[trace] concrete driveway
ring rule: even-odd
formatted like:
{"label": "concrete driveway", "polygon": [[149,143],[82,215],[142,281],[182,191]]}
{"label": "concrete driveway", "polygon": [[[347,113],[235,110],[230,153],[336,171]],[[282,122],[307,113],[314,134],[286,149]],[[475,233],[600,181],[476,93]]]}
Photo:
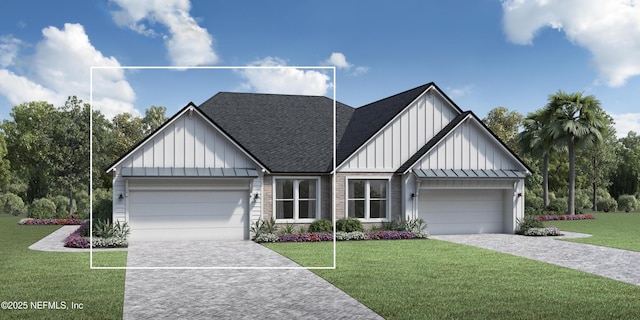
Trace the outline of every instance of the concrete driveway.
{"label": "concrete driveway", "polygon": [[[379,315],[316,275],[306,269],[288,270],[247,269],[243,270],[225,269],[128,269],[126,275],[123,319],[337,319],[382,319]],[[189,267],[300,267],[296,263],[252,241],[194,241],[190,242],[144,242],[130,244],[128,252],[127,267],[152,267],[156,268]]]}

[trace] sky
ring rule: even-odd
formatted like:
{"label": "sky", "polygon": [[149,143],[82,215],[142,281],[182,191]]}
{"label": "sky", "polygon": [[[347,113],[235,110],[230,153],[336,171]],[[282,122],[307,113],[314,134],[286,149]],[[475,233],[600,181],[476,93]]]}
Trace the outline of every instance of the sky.
{"label": "sky", "polygon": [[221,91],[324,95],[353,107],[357,107],[433,81],[461,108],[484,118],[491,109],[502,106],[525,115],[545,106],[549,95],[561,90],[596,96],[606,112],[615,119],[617,136],[625,136],[630,130],[640,133],[640,0],[534,0],[366,1],[293,1],[123,0],[72,0],[58,1],[14,0],[0,3],[0,119],[10,119],[11,107],[25,102],[43,100],[61,107],[68,96],[75,95],[110,117],[126,112],[141,116],[151,106],[166,106],[169,117],[190,102],[199,104]]}

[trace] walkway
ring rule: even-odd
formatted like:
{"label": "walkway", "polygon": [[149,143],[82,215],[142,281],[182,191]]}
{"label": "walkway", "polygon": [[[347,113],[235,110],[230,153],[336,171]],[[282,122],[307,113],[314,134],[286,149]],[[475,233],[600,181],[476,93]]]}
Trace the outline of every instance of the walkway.
{"label": "walkway", "polygon": [[640,252],[631,251],[580,243],[556,240],[556,238],[572,238],[587,237],[591,235],[568,232],[564,232],[565,236],[559,237],[531,237],[509,234],[444,235],[431,236],[431,238],[441,240],[484,248],[500,252],[549,263],[594,274],[640,286]]}

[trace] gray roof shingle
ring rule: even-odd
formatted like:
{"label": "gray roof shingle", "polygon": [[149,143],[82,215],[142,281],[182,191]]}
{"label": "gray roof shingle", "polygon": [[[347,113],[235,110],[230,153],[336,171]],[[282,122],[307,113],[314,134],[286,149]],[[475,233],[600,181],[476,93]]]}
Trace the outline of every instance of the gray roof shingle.
{"label": "gray roof shingle", "polygon": [[[311,96],[220,92],[199,106],[201,111],[250,153],[259,160],[273,173],[323,173],[332,171],[333,145],[333,100],[322,96]],[[346,130],[346,126],[355,109],[336,101],[337,115],[337,134],[339,140]]]}

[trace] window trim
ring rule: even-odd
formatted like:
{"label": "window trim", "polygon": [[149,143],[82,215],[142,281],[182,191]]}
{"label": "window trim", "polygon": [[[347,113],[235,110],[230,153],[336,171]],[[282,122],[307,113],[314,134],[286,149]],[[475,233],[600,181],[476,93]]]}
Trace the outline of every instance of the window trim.
{"label": "window trim", "polygon": [[[310,223],[319,219],[321,206],[321,181],[320,177],[314,176],[272,176],[272,215],[275,219],[276,223]],[[276,180],[316,180],[316,214],[315,218],[304,218],[302,219],[298,218],[299,214],[298,210],[299,208],[299,188],[293,190],[294,194],[293,204],[294,212],[293,219],[278,219],[276,216],[277,205],[276,184]]]}
{"label": "window trim", "polygon": [[[365,180],[365,218],[355,218],[365,222],[387,222],[391,221],[391,184],[392,177],[386,176],[350,176],[345,178],[344,200],[345,206],[345,217],[349,217],[349,180]],[[369,207],[370,209],[370,194],[369,190],[370,186],[369,180],[383,180],[387,181],[386,196],[386,210],[387,218],[369,218],[370,214]]]}

